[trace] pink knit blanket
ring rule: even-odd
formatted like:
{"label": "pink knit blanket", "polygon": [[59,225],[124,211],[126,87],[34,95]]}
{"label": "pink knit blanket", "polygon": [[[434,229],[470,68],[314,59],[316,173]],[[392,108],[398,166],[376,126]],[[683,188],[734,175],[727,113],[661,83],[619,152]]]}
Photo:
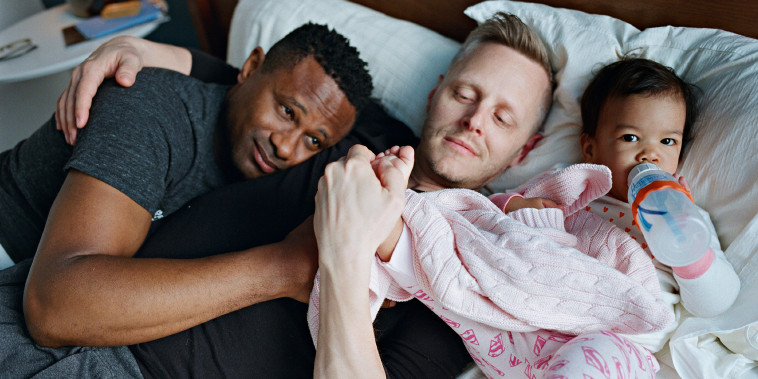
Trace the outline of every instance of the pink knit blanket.
{"label": "pink knit blanket", "polygon": [[[412,235],[414,275],[424,292],[442,307],[470,320],[507,331],[522,332],[546,329],[574,335],[599,330],[636,334],[661,330],[674,321],[674,315],[662,299],[652,260],[628,234],[584,209],[589,202],[606,193],[610,187],[610,172],[605,166],[578,164],[531,181],[520,192],[528,197],[547,197],[563,205],[562,209],[523,209],[506,215],[485,196],[470,190],[452,189],[426,193],[406,192],[407,204],[402,216]],[[371,273],[371,311],[375,316],[384,298],[400,301],[409,300],[412,296],[399,287],[377,259]],[[317,336],[319,279],[317,274],[311,298],[308,318],[315,342]]]}

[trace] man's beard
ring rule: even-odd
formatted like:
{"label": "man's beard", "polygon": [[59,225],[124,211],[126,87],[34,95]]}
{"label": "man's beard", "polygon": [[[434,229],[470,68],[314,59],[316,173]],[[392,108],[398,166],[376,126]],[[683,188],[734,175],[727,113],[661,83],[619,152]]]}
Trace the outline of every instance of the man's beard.
{"label": "man's beard", "polygon": [[442,165],[436,161],[429,161],[429,167],[430,171],[441,181],[443,182],[445,188],[471,188],[467,185],[468,181],[467,179],[461,175],[454,175],[446,173],[440,166]]}
{"label": "man's beard", "polygon": [[[428,163],[429,170],[441,181],[445,183],[445,188],[462,188],[466,189],[477,190],[483,187],[496,178],[505,171],[505,167],[497,172],[491,164],[477,169],[466,170],[460,169],[461,173],[451,173],[445,172],[450,170],[443,170],[442,166],[439,162],[430,160]],[[477,176],[471,175],[466,175],[473,170],[477,170],[481,175]]]}

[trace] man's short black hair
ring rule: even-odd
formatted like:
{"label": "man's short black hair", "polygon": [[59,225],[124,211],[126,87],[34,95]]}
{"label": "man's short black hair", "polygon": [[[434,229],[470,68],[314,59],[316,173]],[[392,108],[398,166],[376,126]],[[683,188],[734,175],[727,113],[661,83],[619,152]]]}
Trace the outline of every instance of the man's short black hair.
{"label": "man's short black hair", "polygon": [[598,120],[601,110],[609,98],[623,98],[634,94],[649,96],[681,96],[686,108],[686,114],[682,142],[682,154],[692,135],[692,126],[697,115],[697,109],[696,88],[683,80],[670,68],[649,59],[630,57],[625,57],[618,61],[603,67],[589,84],[582,97],[581,104],[581,111],[584,133],[594,137]]}
{"label": "man's short black hair", "polygon": [[338,86],[358,113],[369,102],[373,87],[372,80],[366,68],[367,64],[359,56],[357,49],[349,44],[347,38],[324,25],[308,23],[297,28],[273,45],[266,55],[262,68],[265,73],[281,68],[290,68],[295,66],[304,58],[311,56],[324,68],[325,72],[335,80]]}

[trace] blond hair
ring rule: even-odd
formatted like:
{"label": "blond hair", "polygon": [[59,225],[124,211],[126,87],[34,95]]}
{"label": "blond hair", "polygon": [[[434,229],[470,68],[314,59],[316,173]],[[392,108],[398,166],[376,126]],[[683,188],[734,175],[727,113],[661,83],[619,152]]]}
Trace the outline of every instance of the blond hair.
{"label": "blond hair", "polygon": [[549,84],[548,90],[544,91],[538,112],[537,127],[541,126],[545,119],[552,102],[552,91],[555,86],[553,72],[550,64],[546,47],[535,31],[521,21],[517,16],[502,12],[498,12],[474,29],[470,33],[451,62],[448,72],[480,45],[487,42],[500,44],[513,49],[542,66],[548,76]]}

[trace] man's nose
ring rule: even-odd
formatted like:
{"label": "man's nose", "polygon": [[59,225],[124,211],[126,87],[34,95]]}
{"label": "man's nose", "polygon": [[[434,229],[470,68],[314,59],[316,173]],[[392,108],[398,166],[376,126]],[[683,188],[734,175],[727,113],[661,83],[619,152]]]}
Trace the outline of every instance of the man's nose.
{"label": "man's nose", "polygon": [[472,105],[463,116],[461,119],[461,126],[465,129],[469,130],[477,134],[477,135],[481,135],[483,131],[483,123],[485,115],[485,111],[483,109],[480,105]]}
{"label": "man's nose", "polygon": [[285,161],[293,157],[299,137],[299,133],[292,131],[279,131],[271,134],[270,140],[274,149],[274,155],[278,158]]}

